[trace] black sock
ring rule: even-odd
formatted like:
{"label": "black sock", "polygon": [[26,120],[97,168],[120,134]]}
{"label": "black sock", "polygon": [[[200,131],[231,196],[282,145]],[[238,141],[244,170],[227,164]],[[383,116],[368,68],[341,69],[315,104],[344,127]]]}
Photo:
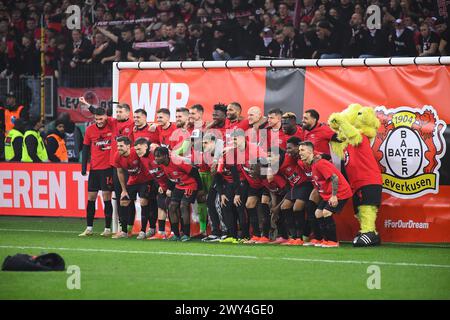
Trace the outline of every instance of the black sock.
{"label": "black sock", "polygon": [[147,225],[149,217],[149,206],[147,205],[145,206],[141,206],[141,230],[142,232],[146,232]]}
{"label": "black sock", "polygon": [[333,216],[329,216],[329,217],[322,218],[324,219],[325,228],[326,232],[326,237],[328,241],[332,241],[337,242],[336,227],[336,225]]}
{"label": "black sock", "polygon": [[105,228],[111,229],[112,220],[112,216],[113,210],[111,200],[107,201],[104,201],[104,205],[105,223]]}
{"label": "black sock", "polygon": [[318,240],[322,240],[322,232],[320,227],[319,222],[315,215],[315,213],[317,206],[313,201],[309,200],[306,205],[305,209],[307,214],[308,221],[308,225],[309,225],[314,235],[314,239]]}
{"label": "black sock", "polygon": [[286,239],[288,238],[288,237],[286,225],[286,219],[285,214],[284,212],[280,212],[279,217],[278,224],[277,222],[278,236],[284,237],[282,238]]}
{"label": "black sock", "polygon": [[252,209],[247,208],[247,210],[249,218],[250,225],[252,226],[253,232],[253,236],[259,237],[261,236],[261,232],[259,226],[258,218],[257,213],[257,209],[255,208],[250,208]]}
{"label": "black sock", "polygon": [[305,235],[305,222],[306,222],[305,218],[305,214],[304,210],[300,211],[294,211],[293,213],[295,225],[295,227],[297,235],[298,238],[302,239],[302,236]]}
{"label": "black sock", "polygon": [[321,231],[322,235],[322,239],[324,240],[328,240],[327,236],[325,223],[325,219],[322,217],[317,219],[319,227]]}
{"label": "black sock", "polygon": [[166,221],[164,220],[158,220],[158,230],[161,232],[165,232],[165,227]]}
{"label": "black sock", "polygon": [[95,201],[88,201],[87,206],[87,210],[86,208],[87,214],[87,226],[89,227],[93,227],[93,225],[95,214]]}
{"label": "black sock", "polygon": [[281,212],[282,216],[283,214],[285,218],[286,227],[288,232],[288,236],[292,238],[296,238],[296,231],[293,213],[293,210],[291,209],[282,209]]}
{"label": "black sock", "polygon": [[270,209],[268,204],[264,204],[262,203],[260,204],[261,208],[262,220],[262,226],[261,224],[262,230],[262,234],[263,236],[268,238],[269,237],[270,225]]}
{"label": "black sock", "polygon": [[136,210],[134,201],[132,201],[129,206],[128,224],[129,226],[133,226],[134,225]]}
{"label": "black sock", "polygon": [[150,210],[149,217],[149,222],[150,228],[155,229],[156,227],[156,223],[158,216],[158,209],[156,199],[152,200],[151,198],[149,205],[149,212]]}
{"label": "black sock", "polygon": [[124,232],[127,232],[128,218],[128,216],[129,206],[120,206],[118,207],[119,213],[119,221],[121,226],[121,230]]}
{"label": "black sock", "polygon": [[178,237],[180,236],[179,227],[179,223],[177,222],[175,223],[171,223],[171,230],[174,234],[174,235]]}
{"label": "black sock", "polygon": [[183,234],[187,236],[190,236],[190,223],[188,224],[184,224],[183,222],[182,228]]}

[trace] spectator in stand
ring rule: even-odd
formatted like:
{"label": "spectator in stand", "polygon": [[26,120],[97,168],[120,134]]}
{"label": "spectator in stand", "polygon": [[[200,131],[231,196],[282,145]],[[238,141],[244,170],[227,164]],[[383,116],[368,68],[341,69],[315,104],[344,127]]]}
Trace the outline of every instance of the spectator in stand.
{"label": "spectator in stand", "polygon": [[224,60],[230,60],[231,58],[230,51],[231,53],[232,48],[232,44],[230,40],[225,34],[224,28],[220,26],[217,26],[214,30],[214,37],[212,41],[212,56],[213,60],[217,61]]}
{"label": "spectator in stand", "polygon": [[189,27],[189,36],[187,40],[187,44],[188,48],[189,56],[192,60],[209,60],[212,54],[209,39],[203,34],[203,30],[201,25],[197,24],[194,24]]}
{"label": "spectator in stand", "polygon": [[404,26],[402,19],[397,19],[395,22],[395,28],[389,36],[389,42],[391,49],[391,55],[395,57],[413,57],[417,55],[416,49],[414,41],[414,35],[412,31]]}
{"label": "spectator in stand", "polygon": [[447,25],[444,19],[440,18],[438,18],[435,23],[435,28],[440,37],[439,49],[439,53],[442,55],[450,55],[450,29],[448,29]]}
{"label": "spectator in stand", "polygon": [[92,54],[93,48],[92,44],[86,39],[82,37],[81,30],[76,29],[72,31],[72,40],[68,46],[68,51],[71,52],[70,62],[69,63],[71,74],[70,81],[70,85],[76,87],[83,87],[85,79],[83,79],[83,67]]}
{"label": "spectator in stand", "polygon": [[439,37],[435,32],[431,31],[429,25],[423,22],[420,27],[420,31],[419,42],[416,48],[420,56],[434,56],[438,55],[439,43],[440,42]]}
{"label": "spectator in stand", "polygon": [[291,15],[289,13],[288,5],[284,2],[283,2],[279,4],[278,11],[278,15],[281,20],[286,24],[289,23],[293,23],[293,19]]}
{"label": "spectator in stand", "polygon": [[275,32],[275,36],[272,40],[267,49],[268,49],[268,54],[270,57],[285,58],[286,58],[286,45],[285,38],[284,34],[282,30],[279,30]]}
{"label": "spectator in stand", "polygon": [[156,17],[157,13],[157,11],[154,5],[153,6],[153,1],[151,6],[149,0],[139,0],[138,2],[139,6],[136,11],[135,16],[136,19],[148,18],[152,17]]}
{"label": "spectator in stand", "polygon": [[322,21],[317,24],[317,30],[316,32],[318,40],[315,50],[311,58],[318,59],[335,59],[343,57],[341,51],[340,44],[340,40],[338,35],[334,29],[333,29],[328,21]]}
{"label": "spectator in stand", "polygon": [[265,0],[264,5],[265,12],[273,16],[274,15],[278,12],[277,11],[275,7],[275,1],[273,0]]}
{"label": "spectator in stand", "polygon": [[301,10],[299,19],[299,23],[303,22],[308,24],[311,23],[316,11],[316,7],[314,3],[314,0],[304,0],[303,3],[302,9]]}
{"label": "spectator in stand", "polygon": [[303,38],[296,33],[293,24],[288,24],[283,28],[283,33],[285,37],[286,47],[286,52],[287,58],[292,58],[296,59],[307,58],[307,52],[305,43]]}
{"label": "spectator in stand", "polygon": [[361,15],[355,12],[350,19],[349,27],[346,28],[345,31],[346,36],[344,38],[344,56],[347,58],[358,58],[362,53],[363,48],[362,47],[362,40],[364,36],[364,30],[363,19]]}
{"label": "spectator in stand", "polygon": [[116,60],[117,57],[116,52],[116,47],[110,39],[109,42],[102,33],[98,32],[95,36],[94,49],[91,58],[88,59],[86,63],[94,65],[94,85],[100,87],[107,86],[111,86],[112,82],[111,74],[110,70],[112,66],[112,62]]}

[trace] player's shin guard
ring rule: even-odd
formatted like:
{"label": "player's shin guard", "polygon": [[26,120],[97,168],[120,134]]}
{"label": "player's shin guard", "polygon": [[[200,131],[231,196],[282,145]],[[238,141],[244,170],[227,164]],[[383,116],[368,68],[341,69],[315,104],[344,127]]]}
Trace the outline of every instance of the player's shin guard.
{"label": "player's shin guard", "polygon": [[259,237],[261,236],[261,232],[259,227],[259,223],[257,213],[257,208],[247,208],[247,210],[249,218],[250,225],[252,226],[253,232],[253,236]]}
{"label": "player's shin guard", "polygon": [[89,227],[93,227],[93,225],[95,214],[95,201],[88,201],[87,204],[87,209],[86,207],[87,215],[87,226]]}
{"label": "player's shin guard", "polygon": [[148,205],[144,206],[141,206],[141,230],[142,232],[146,232],[147,225],[149,218],[150,213],[150,209]]}
{"label": "player's shin guard", "polygon": [[132,200],[129,206],[128,225],[128,232],[131,232],[133,228],[134,224],[136,211],[135,202],[133,201]]}
{"label": "player's shin guard", "polygon": [[111,200],[107,201],[104,201],[104,205],[105,223],[105,228],[109,229],[111,228],[112,220],[112,216],[113,210]]}
{"label": "player's shin guard", "polygon": [[337,242],[336,227],[336,225],[333,216],[328,216],[328,217],[321,218],[324,220],[324,223],[325,236],[328,242],[329,241]]}
{"label": "player's shin guard", "polygon": [[377,233],[376,230],[376,226],[375,224],[377,216],[377,212],[378,210],[376,206],[366,205],[362,205],[358,207],[358,208],[360,220],[361,233],[373,232]]}
{"label": "player's shin guard", "polygon": [[322,234],[318,219],[316,218],[315,213],[317,207],[316,203],[310,200],[306,203],[305,211],[306,210],[308,222],[312,231],[314,235],[314,239],[318,240],[322,240],[323,237]]}
{"label": "player's shin guard", "polygon": [[207,225],[207,214],[208,212],[206,203],[197,203],[198,213],[199,218],[200,232],[202,233],[206,233]]}
{"label": "player's shin guard", "polygon": [[268,238],[269,237],[270,225],[270,209],[268,204],[265,204],[261,203],[260,206],[261,220],[260,218],[261,224],[262,234],[263,236]]}

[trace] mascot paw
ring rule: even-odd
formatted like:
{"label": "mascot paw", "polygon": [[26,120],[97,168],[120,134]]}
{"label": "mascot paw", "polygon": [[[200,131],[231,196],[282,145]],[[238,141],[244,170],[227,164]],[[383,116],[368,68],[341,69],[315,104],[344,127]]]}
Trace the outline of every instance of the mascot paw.
{"label": "mascot paw", "polygon": [[345,120],[345,117],[340,113],[332,113],[329,118],[328,123],[331,128],[335,131],[338,132],[341,125]]}

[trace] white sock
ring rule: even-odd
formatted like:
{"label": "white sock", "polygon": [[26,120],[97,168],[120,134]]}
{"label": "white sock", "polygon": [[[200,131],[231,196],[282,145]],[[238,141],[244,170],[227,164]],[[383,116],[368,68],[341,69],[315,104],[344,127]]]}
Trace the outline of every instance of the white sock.
{"label": "white sock", "polygon": [[111,229],[109,228],[105,228],[104,231],[109,231],[110,233]]}
{"label": "white sock", "polygon": [[92,231],[93,229],[93,227],[92,226],[88,226],[86,230],[88,231]]}

